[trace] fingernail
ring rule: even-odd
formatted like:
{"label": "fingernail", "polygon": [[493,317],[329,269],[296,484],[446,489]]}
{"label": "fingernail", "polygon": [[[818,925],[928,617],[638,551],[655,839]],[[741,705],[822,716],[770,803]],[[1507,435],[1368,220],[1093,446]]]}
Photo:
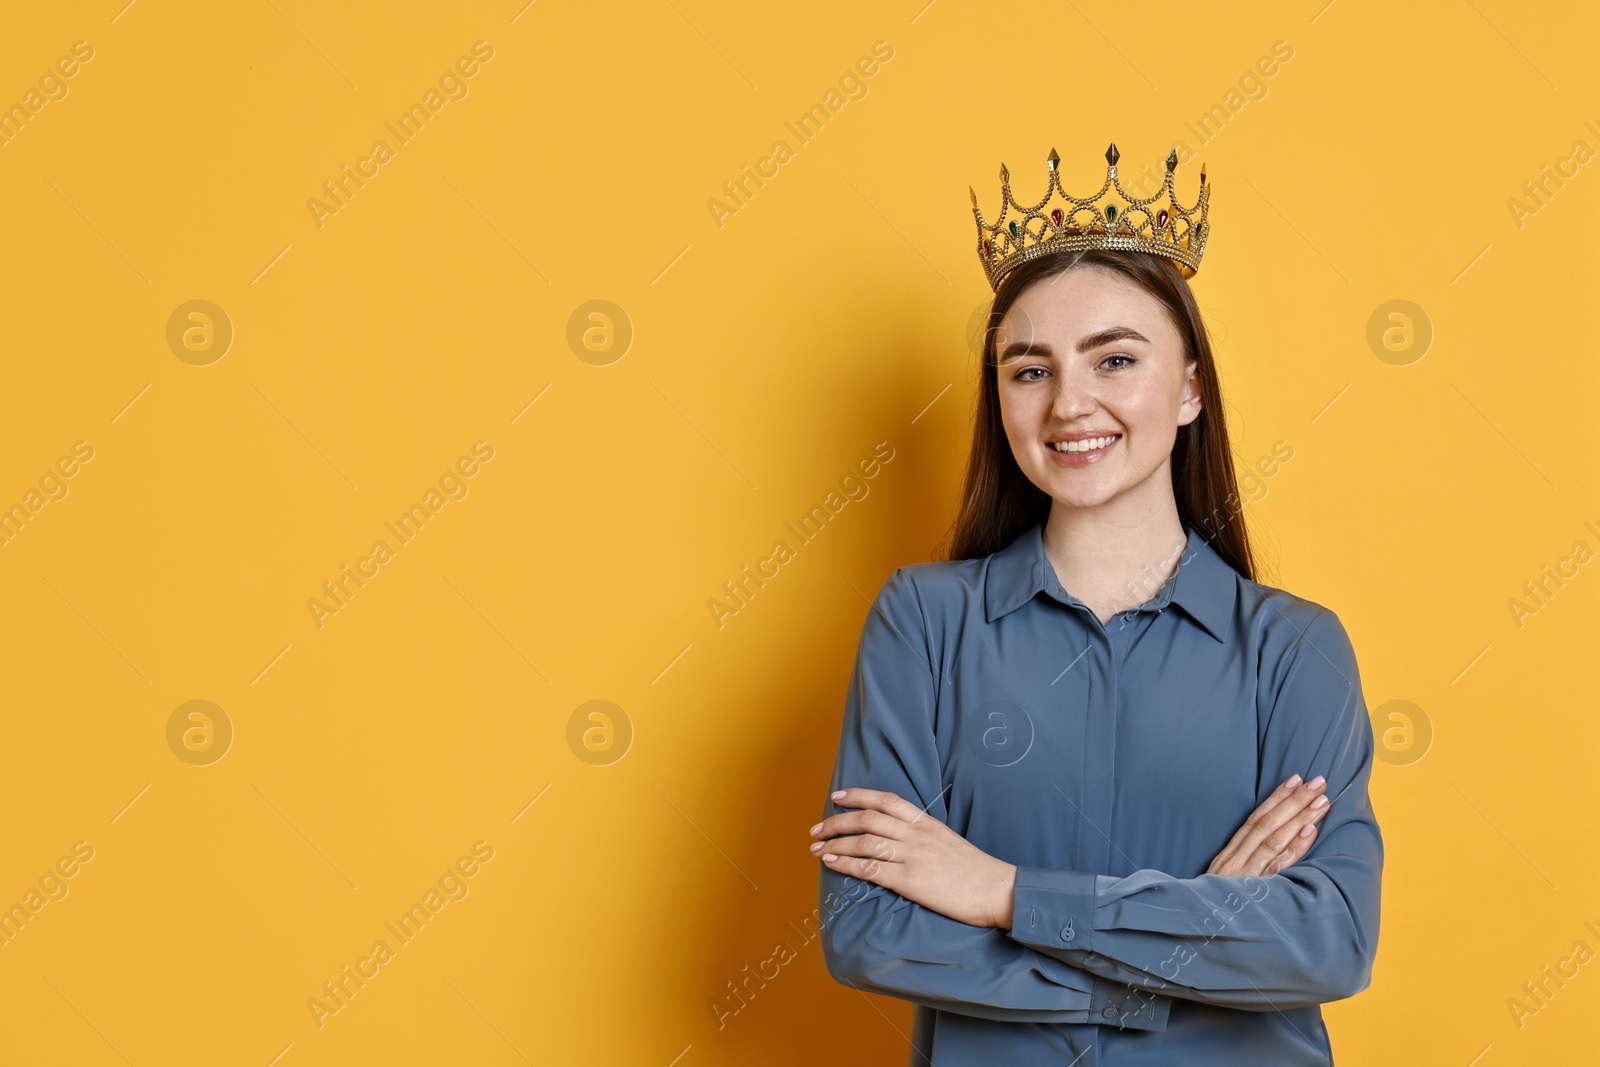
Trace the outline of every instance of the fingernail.
{"label": "fingernail", "polygon": [[834,862],[839,858],[833,854],[824,854],[822,857],[824,861],[829,862]]}
{"label": "fingernail", "polygon": [[846,794],[843,789],[832,792],[831,799],[836,800],[842,800]]}
{"label": "fingernail", "polygon": [[820,822],[810,828],[809,833],[812,836],[817,835],[823,825]]}
{"label": "fingernail", "polygon": [[1324,776],[1320,775],[1310,781],[1310,785],[1314,788],[1322,786],[1325,782]]}
{"label": "fingernail", "polygon": [[823,846],[823,842],[814,842],[808,848],[814,853],[820,850]]}
{"label": "fingernail", "polygon": [[1325,794],[1321,794],[1310,804],[1310,808],[1315,809],[1321,808],[1329,802]]}
{"label": "fingernail", "polygon": [[1315,824],[1309,824],[1300,831],[1300,837],[1309,837],[1315,830]]}
{"label": "fingernail", "polygon": [[1291,790],[1295,788],[1300,783],[1302,779],[1300,775],[1297,773],[1284,783],[1284,788]]}

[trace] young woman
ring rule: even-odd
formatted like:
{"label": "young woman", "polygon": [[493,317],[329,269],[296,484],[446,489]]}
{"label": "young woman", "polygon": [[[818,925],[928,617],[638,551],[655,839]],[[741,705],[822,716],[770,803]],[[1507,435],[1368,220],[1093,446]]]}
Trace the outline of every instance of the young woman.
{"label": "young woman", "polygon": [[949,559],[898,568],[879,591],[862,631],[828,801],[808,845],[819,861],[824,960],[835,980],[914,1002],[912,1065],[1327,1065],[1333,1061],[1319,1006],[1368,987],[1378,939],[1382,838],[1367,792],[1374,745],[1351,643],[1337,615],[1318,604],[1255,581],[1209,339],[1187,281],[1198,259],[1084,239],[1035,249],[996,274],[972,447]]}

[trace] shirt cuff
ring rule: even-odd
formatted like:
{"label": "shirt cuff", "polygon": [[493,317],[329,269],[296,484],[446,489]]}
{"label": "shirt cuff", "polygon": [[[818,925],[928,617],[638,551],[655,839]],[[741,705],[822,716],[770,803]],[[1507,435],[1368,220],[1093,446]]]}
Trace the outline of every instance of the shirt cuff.
{"label": "shirt cuff", "polygon": [[1015,878],[1011,937],[1031,947],[1092,952],[1094,944],[1094,916],[1096,900],[1096,877],[1095,873],[1042,867],[1018,866]]}
{"label": "shirt cuff", "polygon": [[[1092,956],[1095,943],[1096,873],[1019,865],[1015,881],[1011,937],[1021,943],[1057,954],[1071,953]],[[1126,1029],[1165,1031],[1172,998],[1095,975],[1089,1011],[1094,1022]]]}
{"label": "shirt cuff", "polygon": [[1095,976],[1089,1009],[1092,1022],[1101,1025],[1114,1025],[1120,1029],[1126,1029],[1164,1032],[1167,1028],[1172,998],[1166,995],[1142,991],[1123,983]]}

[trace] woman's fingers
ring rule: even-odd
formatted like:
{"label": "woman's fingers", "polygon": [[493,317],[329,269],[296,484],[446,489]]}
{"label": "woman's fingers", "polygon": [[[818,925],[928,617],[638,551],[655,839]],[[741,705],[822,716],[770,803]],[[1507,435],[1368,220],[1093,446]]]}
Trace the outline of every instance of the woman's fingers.
{"label": "woman's fingers", "polygon": [[825,860],[829,857],[857,857],[885,862],[896,862],[896,842],[870,834],[859,834],[850,836],[838,837],[829,840],[813,842],[810,848],[813,854]]}
{"label": "woman's fingers", "polygon": [[[1298,782],[1292,787],[1286,785],[1276,790],[1249,815],[1230,841],[1228,849],[1240,853],[1248,853],[1258,846],[1261,839],[1303,808],[1315,794],[1317,787],[1314,782]],[[1299,779],[1297,774],[1291,781]]]}
{"label": "woman's fingers", "polygon": [[1275,790],[1247,819],[1243,830],[1267,828],[1269,832],[1303,810],[1318,793],[1325,789],[1325,780],[1320,775],[1307,782],[1299,783],[1295,788]]}
{"label": "woman's fingers", "polygon": [[1311,806],[1324,791],[1326,784],[1321,775],[1308,782],[1303,782],[1294,788],[1280,787],[1254,810],[1208,869],[1207,873],[1242,874],[1257,871],[1284,849],[1290,837],[1306,824]]}
{"label": "woman's fingers", "polygon": [[830,797],[839,807],[875,809],[902,821],[913,822],[925,814],[924,810],[891,792],[855,787],[836,790]]}
{"label": "woman's fingers", "polygon": [[895,841],[865,834],[814,842],[811,847],[814,856],[831,870],[877,884],[897,892],[905,889],[906,867],[898,859]]}
{"label": "woman's fingers", "polygon": [[852,809],[829,816],[813,827],[809,833],[813,838],[827,839],[843,834],[869,832],[888,837],[898,837],[927,814],[918,807],[890,792],[860,788],[838,790],[832,798],[838,806]]}
{"label": "woman's fingers", "polygon": [[[1317,832],[1316,824],[1310,823],[1294,834],[1289,843],[1280,853],[1265,865],[1262,874],[1269,876],[1288,868],[1302,858],[1309,850]],[[1325,806],[1322,811],[1327,811]]]}
{"label": "woman's fingers", "polygon": [[882,836],[895,836],[904,824],[894,817],[872,809],[863,809],[838,813],[824,819],[813,829],[811,836],[822,840],[844,834],[873,833]]}
{"label": "woman's fingers", "polygon": [[1295,774],[1267,797],[1246,819],[1247,826],[1266,816],[1278,807],[1294,798],[1305,787],[1301,775]]}
{"label": "woman's fingers", "polygon": [[1320,795],[1292,820],[1264,840],[1253,857],[1254,863],[1260,865],[1264,874],[1270,875],[1291,866],[1308,852],[1317,832],[1316,822],[1322,818],[1331,807]]}
{"label": "woman's fingers", "polygon": [[1258,821],[1246,838],[1240,853],[1250,862],[1264,864],[1283,851],[1305,826],[1315,821],[1326,806],[1325,783],[1320,776],[1300,787],[1289,801],[1280,804],[1269,814]]}
{"label": "woman's fingers", "polygon": [[1303,783],[1291,790],[1281,788],[1276,790],[1251,813],[1224,850],[1223,857],[1241,859],[1256,853],[1265,838],[1304,810],[1325,784],[1320,777]]}

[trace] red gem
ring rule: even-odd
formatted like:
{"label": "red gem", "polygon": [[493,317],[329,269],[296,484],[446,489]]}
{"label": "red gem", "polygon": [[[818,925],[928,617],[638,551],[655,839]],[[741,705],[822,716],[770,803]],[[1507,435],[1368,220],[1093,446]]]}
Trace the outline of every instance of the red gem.
{"label": "red gem", "polygon": [[1163,210],[1158,212],[1157,221],[1158,229],[1164,227],[1168,217],[1167,211]]}
{"label": "red gem", "polygon": [[984,251],[987,255],[991,252],[991,242],[985,239],[982,243]]}
{"label": "red gem", "polygon": [[1058,227],[1062,224],[1063,218],[1063,212],[1059,209],[1054,209],[1051,213],[1051,221]]}

